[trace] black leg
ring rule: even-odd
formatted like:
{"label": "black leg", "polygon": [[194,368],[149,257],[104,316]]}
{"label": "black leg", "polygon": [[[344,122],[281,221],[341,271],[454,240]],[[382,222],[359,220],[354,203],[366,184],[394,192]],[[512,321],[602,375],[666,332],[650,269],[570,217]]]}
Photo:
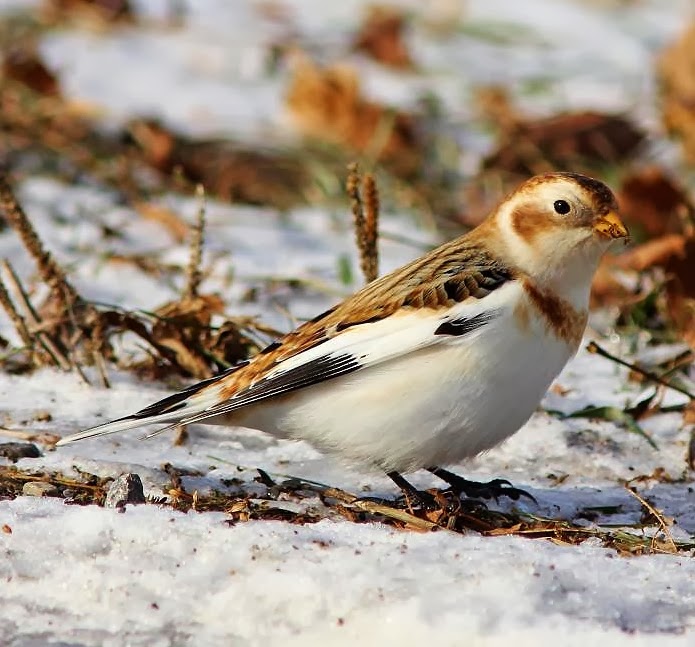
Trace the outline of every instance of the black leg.
{"label": "black leg", "polygon": [[412,506],[413,503],[423,508],[436,508],[440,507],[433,496],[427,492],[419,490],[410,483],[397,471],[387,472],[387,476],[393,480],[395,484],[399,487]]}
{"label": "black leg", "polygon": [[484,483],[474,481],[470,481],[454,473],[439,467],[429,467],[427,470],[450,485],[452,490],[457,494],[464,494],[470,498],[483,498],[487,499],[492,498],[498,499],[499,497],[504,496],[516,501],[523,495],[536,503],[535,497],[520,489],[513,487],[509,481],[502,479],[497,479]]}

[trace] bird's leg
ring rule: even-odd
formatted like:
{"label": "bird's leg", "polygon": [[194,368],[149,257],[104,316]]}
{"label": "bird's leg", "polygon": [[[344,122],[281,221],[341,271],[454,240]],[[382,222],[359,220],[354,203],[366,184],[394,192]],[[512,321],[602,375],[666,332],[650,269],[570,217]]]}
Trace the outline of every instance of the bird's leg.
{"label": "bird's leg", "polygon": [[511,483],[504,479],[495,479],[486,483],[473,481],[470,481],[454,473],[439,467],[429,467],[427,470],[450,485],[452,491],[459,495],[463,493],[466,497],[473,498],[497,499],[503,495],[515,501],[524,495],[536,504],[536,499],[530,494],[523,490],[513,487]]}
{"label": "bird's leg", "polygon": [[437,502],[434,496],[427,492],[417,489],[409,482],[397,471],[391,471],[386,473],[401,490],[406,498],[406,502],[411,505],[415,504],[425,509],[439,508],[440,506]]}

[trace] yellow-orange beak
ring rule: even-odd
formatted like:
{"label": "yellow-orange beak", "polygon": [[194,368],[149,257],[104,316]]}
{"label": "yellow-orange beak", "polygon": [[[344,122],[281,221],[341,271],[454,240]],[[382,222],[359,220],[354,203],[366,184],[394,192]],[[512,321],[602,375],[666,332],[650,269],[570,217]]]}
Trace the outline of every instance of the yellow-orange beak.
{"label": "yellow-orange beak", "polygon": [[617,213],[613,211],[609,211],[607,214],[598,219],[594,225],[594,231],[608,238],[614,239],[623,238],[627,238],[629,234],[628,230],[622,222]]}

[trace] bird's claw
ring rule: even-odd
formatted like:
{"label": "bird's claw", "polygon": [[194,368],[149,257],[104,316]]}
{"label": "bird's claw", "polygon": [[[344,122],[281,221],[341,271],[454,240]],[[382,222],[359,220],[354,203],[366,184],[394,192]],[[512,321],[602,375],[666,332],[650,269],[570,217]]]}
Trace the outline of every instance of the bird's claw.
{"label": "bird's claw", "polygon": [[480,482],[472,481],[459,477],[454,483],[450,483],[450,490],[458,495],[462,494],[471,499],[494,499],[498,501],[500,497],[506,497],[514,501],[518,501],[522,496],[527,498],[534,503],[538,503],[534,496],[524,490],[514,487],[511,482],[505,479],[494,479],[488,482]]}

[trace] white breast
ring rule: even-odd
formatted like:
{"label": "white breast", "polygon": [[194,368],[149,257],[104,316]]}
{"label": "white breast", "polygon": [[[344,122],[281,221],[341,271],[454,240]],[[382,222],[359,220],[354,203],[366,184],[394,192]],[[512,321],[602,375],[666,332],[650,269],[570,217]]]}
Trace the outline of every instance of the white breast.
{"label": "white breast", "polygon": [[242,409],[223,422],[260,429],[279,436],[305,439],[321,449],[337,453],[348,460],[375,465],[385,470],[410,471],[424,467],[454,463],[492,447],[516,432],[530,417],[550,384],[576,349],[547,333],[541,319],[531,318],[526,330],[520,329],[514,317],[514,308],[525,296],[519,284],[509,284],[484,299],[486,307],[500,309],[500,316],[467,337],[446,337],[434,344],[369,368],[295,392],[274,400]]}

